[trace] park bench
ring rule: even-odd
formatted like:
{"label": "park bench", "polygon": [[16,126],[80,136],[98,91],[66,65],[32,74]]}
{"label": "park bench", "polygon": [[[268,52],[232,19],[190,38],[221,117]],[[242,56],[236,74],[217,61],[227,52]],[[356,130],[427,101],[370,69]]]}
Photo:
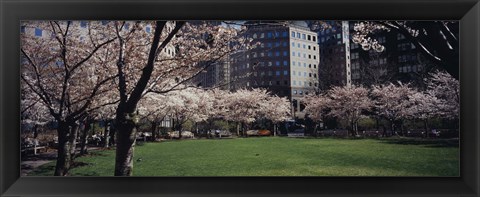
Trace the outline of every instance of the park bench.
{"label": "park bench", "polygon": [[44,146],[29,146],[31,147],[26,147],[21,150],[21,152],[26,154],[28,152],[33,151],[33,154],[36,155],[38,154],[36,153],[41,151],[39,150],[43,150],[43,152],[46,152],[46,147]]}

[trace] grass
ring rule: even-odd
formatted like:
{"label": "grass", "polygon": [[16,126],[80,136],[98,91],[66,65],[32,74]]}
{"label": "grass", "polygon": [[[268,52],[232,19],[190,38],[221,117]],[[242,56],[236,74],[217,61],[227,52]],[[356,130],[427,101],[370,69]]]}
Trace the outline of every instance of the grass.
{"label": "grass", "polygon": [[[442,140],[391,139],[387,140],[365,139],[352,140],[348,139],[297,139],[281,137],[264,137],[262,138],[248,138],[213,140],[192,140],[170,141],[158,143],[148,143],[135,147],[134,167],[133,176],[459,176],[459,146]],[[114,169],[115,150],[104,150],[76,159],[80,165],[70,170],[72,176],[112,176]],[[54,162],[42,166],[29,175],[52,175]]]}

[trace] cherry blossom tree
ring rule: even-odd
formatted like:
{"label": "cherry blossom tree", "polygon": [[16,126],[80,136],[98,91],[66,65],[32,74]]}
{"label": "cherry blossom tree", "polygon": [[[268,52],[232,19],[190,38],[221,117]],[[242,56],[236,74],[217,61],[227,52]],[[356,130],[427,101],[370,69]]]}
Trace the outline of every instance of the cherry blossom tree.
{"label": "cherry blossom tree", "polygon": [[434,118],[432,117],[438,116],[438,106],[442,104],[440,100],[436,97],[426,92],[417,91],[409,96],[409,100],[413,103],[407,110],[408,114],[413,118],[422,120],[424,124],[424,136],[427,137],[429,136],[429,127],[428,123],[429,119]]}
{"label": "cherry blossom tree", "polygon": [[[254,89],[250,90],[244,89],[240,89],[235,92],[229,94],[224,97],[225,101],[225,112],[224,118],[229,121],[237,122],[237,135],[240,135],[240,123],[245,127],[249,124],[254,122],[261,113],[262,103],[266,102],[268,98],[267,90],[263,89]],[[243,133],[245,136],[245,131]]]}
{"label": "cherry blossom tree", "polygon": [[308,118],[312,119],[313,122],[315,122],[315,127],[314,134],[317,135],[317,129],[320,122],[327,116],[328,112],[328,108],[330,104],[331,101],[327,96],[323,95],[309,95],[304,98],[303,98],[302,102],[306,105],[304,110]]}
{"label": "cherry blossom tree", "polygon": [[436,105],[440,116],[450,119],[458,119],[459,115],[460,105],[460,85],[459,81],[446,72],[437,71],[432,73],[430,78],[425,79],[427,86],[427,93],[439,99],[442,105]]}
{"label": "cherry blossom tree", "polygon": [[[116,44],[118,79],[118,87],[120,98],[116,114],[117,142],[115,172],[115,176],[128,176],[132,174],[133,165],[132,161],[136,134],[137,105],[142,96],[149,92],[163,94],[174,90],[198,74],[208,66],[244,45],[244,38],[238,34],[239,30],[217,26],[211,24],[193,25],[181,21],[169,22],[165,21],[145,22],[137,22],[130,28],[125,28],[128,23],[118,21],[113,24],[118,38]],[[145,28],[153,28],[153,33],[141,30]],[[165,53],[172,48],[174,53]]]}
{"label": "cherry blossom tree", "polygon": [[373,34],[382,31],[391,31],[399,34],[403,36],[409,41],[429,60],[434,64],[443,68],[457,80],[459,77],[459,41],[458,37],[459,29],[459,23],[456,21],[363,21],[355,24],[354,29],[354,33],[352,36],[352,41],[361,45],[364,50],[368,50],[372,49],[376,51],[383,51],[385,47],[372,37]]}
{"label": "cherry blossom tree", "polygon": [[152,139],[155,140],[157,135],[157,129],[159,121],[163,120],[168,116],[171,111],[169,104],[169,100],[166,95],[156,94],[147,94],[140,100],[138,109],[139,115],[143,117],[150,122],[152,135]]}
{"label": "cherry blossom tree", "polygon": [[111,74],[111,69],[105,62],[111,60],[112,54],[105,48],[116,39],[115,35],[111,34],[98,22],[91,22],[90,28],[83,28],[80,23],[69,21],[25,21],[22,25],[28,30],[35,30],[37,35],[27,32],[21,34],[22,73],[21,74],[22,84],[30,89],[39,99],[43,106],[47,108],[50,115],[58,124],[57,132],[59,143],[55,173],[57,177],[67,175],[70,163],[70,156],[71,142],[75,137],[78,121],[84,117],[87,110],[92,107],[92,103],[98,95],[110,89],[109,82],[116,78],[116,74]]}
{"label": "cherry blossom tree", "polygon": [[[398,85],[391,83],[387,85],[373,85],[371,93],[374,99],[375,106],[377,114],[385,118],[389,121],[391,125],[391,129],[392,133],[395,133],[396,125],[394,124],[398,121],[408,117],[409,113],[405,110],[412,104],[409,98],[416,92],[407,84],[405,85],[398,81]],[[403,135],[403,128],[402,133]]]}
{"label": "cherry blossom tree", "polygon": [[327,96],[330,101],[329,104],[330,112],[327,114],[330,116],[340,118],[345,120],[349,123],[350,129],[352,135],[357,135],[357,127],[359,119],[361,118],[364,111],[369,110],[373,107],[373,101],[369,97],[369,92],[367,88],[361,87],[349,86],[351,87],[346,86],[344,87],[335,87],[328,91]]}
{"label": "cherry blossom tree", "polygon": [[289,101],[286,97],[279,97],[275,95],[274,95],[267,97],[266,101],[262,102],[260,111],[262,116],[267,119],[273,122],[274,126],[274,130],[273,132],[275,136],[278,131],[278,123],[285,121],[291,118],[291,105]]}

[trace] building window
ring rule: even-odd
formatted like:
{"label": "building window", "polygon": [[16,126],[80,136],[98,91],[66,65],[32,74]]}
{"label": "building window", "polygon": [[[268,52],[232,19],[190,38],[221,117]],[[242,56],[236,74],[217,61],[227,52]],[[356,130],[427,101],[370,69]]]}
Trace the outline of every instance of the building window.
{"label": "building window", "polygon": [[306,45],[304,44],[303,43],[303,48],[306,49]]}
{"label": "building window", "polygon": [[309,59],[311,59],[311,55],[309,53],[308,58]]}
{"label": "building window", "polygon": [[288,75],[288,71],[286,70],[284,70],[284,74],[285,76]]}
{"label": "building window", "polygon": [[287,42],[282,42],[282,44],[285,48],[288,44]]}
{"label": "building window", "polygon": [[312,40],[311,39],[311,35],[308,35],[307,38],[308,41]]}
{"label": "building window", "polygon": [[276,76],[280,76],[280,71],[276,71]]}
{"label": "building window", "polygon": [[295,38],[293,37],[295,37],[295,32],[293,30],[291,33],[291,37]]}
{"label": "building window", "polygon": [[313,40],[315,43],[316,39],[316,36],[313,36]]}
{"label": "building window", "polygon": [[359,57],[359,53],[351,53],[351,59],[358,59]]}
{"label": "building window", "polygon": [[261,33],[260,36],[260,38],[264,38],[264,33]]}
{"label": "building window", "polygon": [[316,68],[316,64],[314,64],[314,68]]}
{"label": "building window", "polygon": [[306,39],[306,35],[304,34],[302,34],[302,39],[305,40]]}
{"label": "building window", "polygon": [[295,52],[293,50],[292,52],[292,56],[295,56]]}
{"label": "building window", "polygon": [[278,51],[276,51],[275,54],[276,56],[280,56],[280,52]]}
{"label": "building window", "polygon": [[[87,26],[87,21],[82,21],[81,20],[80,25],[82,28],[86,28]],[[127,24],[128,24],[128,23],[127,22]]]}
{"label": "building window", "polygon": [[311,66],[313,65],[309,64],[309,68],[311,68]]}
{"label": "building window", "polygon": [[282,37],[287,37],[288,35],[289,34],[285,31],[283,32],[282,33]]}
{"label": "building window", "polygon": [[339,32],[337,35],[337,39],[340,39],[341,38],[341,34]]}
{"label": "building window", "polygon": [[309,73],[309,77],[312,77],[312,73]]}
{"label": "building window", "polygon": [[268,32],[267,34],[267,38],[272,38],[272,32]]}
{"label": "building window", "polygon": [[296,75],[296,71],[292,71],[292,75],[295,76]]}
{"label": "building window", "polygon": [[308,49],[311,50],[311,45],[308,45]]}
{"label": "building window", "polygon": [[283,61],[283,65],[286,66],[288,66],[288,61]]}
{"label": "building window", "polygon": [[41,37],[42,35],[42,29],[36,28],[35,28],[35,36]]}
{"label": "building window", "polygon": [[274,33],[275,37],[279,37],[280,33],[278,32],[276,32]]}
{"label": "building window", "polygon": [[283,56],[288,56],[288,52],[287,51],[283,51]]}
{"label": "building window", "polygon": [[316,60],[316,55],[314,55],[313,58],[314,59]]}
{"label": "building window", "polygon": [[307,66],[305,62],[304,65],[305,69]]}
{"label": "building window", "polygon": [[280,61],[276,61],[276,66],[280,66]]}
{"label": "building window", "polygon": [[297,47],[300,48],[300,43],[297,43]]}
{"label": "building window", "polygon": [[268,56],[270,57],[274,55],[273,54],[272,52],[268,52]]}
{"label": "building window", "polygon": [[307,75],[306,71],[305,73],[304,71],[304,77],[308,76]]}
{"label": "building window", "polygon": [[297,90],[293,90],[293,94],[297,95],[295,94],[297,94]]}
{"label": "building window", "polygon": [[280,46],[280,42],[275,42],[275,47],[279,47]]}
{"label": "building window", "polygon": [[295,47],[295,42],[292,42],[292,47]]}
{"label": "building window", "polygon": [[271,48],[272,47],[272,43],[267,43],[267,47]]}

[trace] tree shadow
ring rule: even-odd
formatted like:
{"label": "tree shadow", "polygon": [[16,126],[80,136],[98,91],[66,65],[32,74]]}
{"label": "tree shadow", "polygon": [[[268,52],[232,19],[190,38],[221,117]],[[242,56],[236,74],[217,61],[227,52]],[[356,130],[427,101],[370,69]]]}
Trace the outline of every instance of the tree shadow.
{"label": "tree shadow", "polygon": [[378,139],[384,143],[390,144],[409,145],[422,145],[426,147],[442,148],[447,147],[454,147],[458,148],[459,146],[459,140],[457,139],[433,139],[413,138],[397,138],[393,139]]}

